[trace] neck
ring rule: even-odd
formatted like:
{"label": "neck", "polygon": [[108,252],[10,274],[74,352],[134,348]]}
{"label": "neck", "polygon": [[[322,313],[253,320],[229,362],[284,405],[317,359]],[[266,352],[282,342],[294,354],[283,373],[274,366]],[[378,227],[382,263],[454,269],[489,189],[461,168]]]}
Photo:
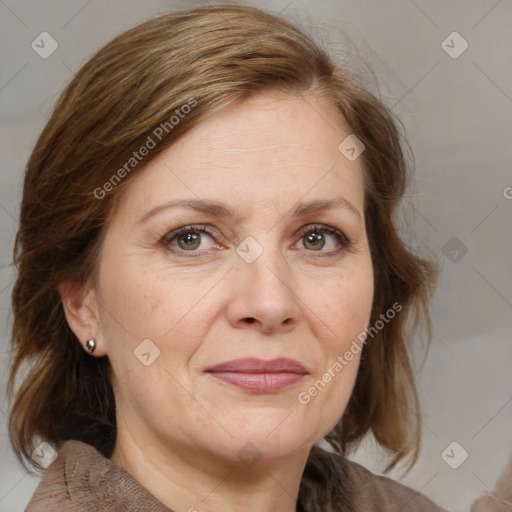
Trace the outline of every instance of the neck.
{"label": "neck", "polygon": [[126,470],[154,496],[171,510],[193,512],[211,512],[228,510],[250,512],[268,512],[278,510],[285,512],[295,512],[301,479],[310,449],[306,447],[283,459],[275,459],[263,458],[255,462],[243,464],[239,461],[221,460],[213,454],[198,453],[194,448],[182,445],[162,448],[162,444],[154,443],[140,444],[133,438],[118,431],[118,438],[111,460]]}

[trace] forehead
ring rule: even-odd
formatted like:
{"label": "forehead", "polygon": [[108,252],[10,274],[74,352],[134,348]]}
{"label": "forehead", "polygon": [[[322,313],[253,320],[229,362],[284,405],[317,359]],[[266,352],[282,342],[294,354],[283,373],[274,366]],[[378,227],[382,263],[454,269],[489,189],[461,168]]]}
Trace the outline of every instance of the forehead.
{"label": "forehead", "polygon": [[209,199],[231,204],[249,214],[256,209],[267,207],[278,208],[281,212],[300,200],[338,198],[341,192],[361,209],[364,194],[361,158],[351,162],[339,151],[338,146],[350,133],[350,129],[343,117],[327,100],[317,97],[292,95],[279,92],[262,93],[234,103],[213,114],[186,134],[149,164],[125,191],[132,209],[184,197],[205,200]]}
{"label": "forehead", "polygon": [[251,96],[247,99],[235,102],[212,115],[197,127],[182,140],[180,146],[175,153],[196,149],[188,158],[193,159],[196,155],[199,159],[206,153],[213,151],[223,154],[227,162],[236,161],[243,155],[249,155],[252,160],[286,157],[291,164],[294,157],[304,156],[308,152],[317,153],[310,156],[316,159],[320,153],[337,157],[339,138],[350,134],[350,128],[341,114],[334,106],[326,100],[317,96],[305,96],[277,91],[270,91]]}

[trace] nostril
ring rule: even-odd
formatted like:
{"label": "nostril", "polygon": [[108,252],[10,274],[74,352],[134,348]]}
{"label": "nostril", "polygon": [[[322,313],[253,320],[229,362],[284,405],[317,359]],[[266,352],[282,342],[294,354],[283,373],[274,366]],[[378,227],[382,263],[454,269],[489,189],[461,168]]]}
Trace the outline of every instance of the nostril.
{"label": "nostril", "polygon": [[246,318],[246,322],[248,323],[252,323],[256,320],[254,318],[250,317],[248,318]]}

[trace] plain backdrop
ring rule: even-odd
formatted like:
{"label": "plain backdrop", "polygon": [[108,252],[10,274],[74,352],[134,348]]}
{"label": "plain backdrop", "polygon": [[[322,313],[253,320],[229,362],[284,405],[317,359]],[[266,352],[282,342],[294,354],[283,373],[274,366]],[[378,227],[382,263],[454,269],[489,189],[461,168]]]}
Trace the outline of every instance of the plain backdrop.
{"label": "plain backdrop", "polygon": [[[443,268],[433,305],[434,336],[428,357],[419,372],[423,354],[420,340],[416,354],[424,430],[421,459],[407,476],[396,470],[389,475],[429,496],[440,505],[452,511],[467,511],[474,498],[491,489],[512,451],[512,335],[512,240],[511,235],[512,199],[511,144],[512,126],[512,2],[504,0],[456,1],[387,0],[383,1],[297,0],[244,2],[280,14],[314,32],[334,51],[338,51],[343,34],[348,35],[376,72],[383,98],[404,123],[416,158],[416,183],[406,202],[408,238],[420,249],[431,251]],[[24,165],[62,87],[96,50],[122,31],[158,13],[208,3],[197,1],[48,0],[44,2],[4,0],[0,1],[1,74],[0,81],[1,136],[0,166],[0,284],[2,375],[5,381],[8,360],[7,341],[11,324],[10,294],[14,278],[11,254],[16,229]],[[22,512],[39,480],[25,475],[13,455],[7,437],[7,402],[3,394],[0,404],[0,512]],[[377,473],[383,470],[385,459],[370,438],[352,457]],[[43,32],[48,32],[59,45],[55,52],[44,60],[30,45]],[[467,451],[467,459],[455,470],[445,461],[460,462]]]}

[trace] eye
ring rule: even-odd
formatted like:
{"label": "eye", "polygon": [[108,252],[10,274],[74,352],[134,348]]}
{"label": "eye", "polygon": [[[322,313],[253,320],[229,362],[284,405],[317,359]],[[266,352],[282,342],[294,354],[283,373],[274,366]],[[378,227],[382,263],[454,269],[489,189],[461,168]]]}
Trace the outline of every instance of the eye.
{"label": "eye", "polygon": [[[303,230],[298,234],[301,238],[303,247],[312,252],[317,252],[321,253],[321,256],[333,256],[338,254],[341,252],[350,248],[350,242],[344,234],[338,230],[329,226],[323,225],[312,225]],[[325,247],[334,246],[331,250],[322,250],[325,248]],[[334,241],[328,239],[334,239]]]}
{"label": "eye", "polygon": [[167,248],[175,252],[197,252],[199,256],[199,253],[210,248],[203,243],[205,238],[210,238],[211,241],[216,234],[207,226],[185,226],[168,233],[162,240],[162,244]]}
{"label": "eye", "polygon": [[[185,257],[197,257],[215,245],[214,241],[216,236],[216,232],[206,225],[198,226],[185,226],[172,231],[162,238],[161,243],[166,249]],[[351,244],[347,237],[337,229],[324,225],[309,225],[298,233],[302,246],[310,252],[319,253],[317,256],[324,257],[336,256],[342,252],[350,249]],[[205,239],[209,239],[211,243],[205,243]]]}

